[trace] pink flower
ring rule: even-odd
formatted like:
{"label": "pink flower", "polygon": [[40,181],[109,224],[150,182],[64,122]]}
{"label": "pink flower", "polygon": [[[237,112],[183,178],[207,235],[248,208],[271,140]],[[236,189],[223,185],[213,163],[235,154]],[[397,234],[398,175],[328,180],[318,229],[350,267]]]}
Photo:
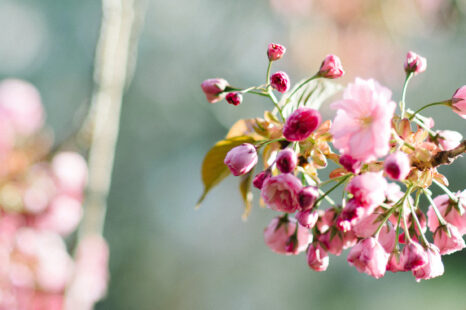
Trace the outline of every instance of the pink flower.
{"label": "pink flower", "polygon": [[[446,221],[457,228],[461,234],[466,234],[466,212],[462,216],[455,208],[447,195],[446,194],[438,196],[433,200],[439,211]],[[439,226],[438,219],[432,206],[430,206],[427,212],[428,219],[427,223],[429,228],[431,232],[435,232]],[[466,189],[462,192],[458,192],[454,195],[459,199],[459,204],[458,208],[466,209]]]}
{"label": "pink flower", "polygon": [[253,144],[245,143],[231,149],[227,154],[224,160],[224,162],[229,168],[233,175],[237,176],[246,174],[257,164],[258,158],[256,150]]}
{"label": "pink flower", "polygon": [[405,271],[404,268],[403,261],[402,263],[401,258],[398,252],[394,253],[392,253],[389,258],[386,269],[391,272],[396,273],[396,272]]}
{"label": "pink flower", "polygon": [[54,156],[52,163],[52,170],[59,188],[62,193],[65,193],[78,199],[82,199],[82,193],[87,182],[88,170],[86,162],[80,154],[73,152],[61,152]]}
{"label": "pink flower", "polygon": [[395,246],[395,242],[396,234],[394,227],[389,223],[384,225],[381,229],[379,233],[378,240],[387,253],[391,253],[393,250]]}
{"label": "pink flower", "polygon": [[300,141],[304,140],[309,137],[314,130],[318,127],[321,121],[321,117],[320,112],[312,108],[302,107],[295,110],[287,119],[284,126],[283,133],[284,137],[289,141]]}
{"label": "pink flower", "polygon": [[43,125],[45,116],[39,92],[33,85],[25,81],[13,79],[5,79],[0,84],[0,115],[5,117],[5,118],[12,126],[16,132],[22,135],[29,135],[40,129]]}
{"label": "pink flower", "polygon": [[356,174],[358,174],[360,171],[362,164],[361,166],[361,162],[355,159],[354,159],[349,155],[342,155],[339,159],[339,163],[349,172]]}
{"label": "pink flower", "polygon": [[307,229],[297,224],[294,219],[274,218],[264,231],[264,239],[267,246],[275,252],[280,254],[291,255],[295,255],[304,251],[312,240],[312,236]]}
{"label": "pink flower", "polygon": [[328,255],[324,249],[318,244],[317,245],[311,244],[308,249],[307,254],[307,259],[309,267],[318,272],[325,271],[328,267],[329,263],[329,259]]}
{"label": "pink flower", "polygon": [[436,132],[438,136],[437,141],[438,141],[442,150],[447,151],[456,148],[461,142],[463,138],[462,134],[456,131],[446,130],[441,130]]}
{"label": "pink flower", "polygon": [[367,214],[372,213],[373,209],[385,201],[385,191],[387,187],[387,182],[380,173],[372,172],[368,172],[363,174],[356,176],[351,180],[346,189],[347,191],[351,193],[357,202],[362,206],[366,208]]}
{"label": "pink flower", "polygon": [[360,220],[356,225],[353,226],[352,230],[358,237],[363,238],[367,238],[373,235],[381,223],[379,219],[380,215],[381,214],[373,213]]}
{"label": "pink flower", "polygon": [[453,111],[459,115],[463,118],[466,119],[466,85],[463,86],[456,90],[452,97],[452,105]]}
{"label": "pink flower", "polygon": [[427,62],[425,58],[411,51],[409,51],[406,56],[406,59],[404,64],[404,68],[407,74],[408,73],[412,73],[416,74],[424,72],[426,70]]}
{"label": "pink flower", "polygon": [[338,78],[344,75],[344,71],[339,57],[335,55],[330,54],[325,57],[323,61],[319,70],[318,75],[325,78],[333,79]]}
{"label": "pink flower", "polygon": [[366,215],[366,211],[364,207],[360,205],[357,200],[353,198],[348,201],[345,207],[337,220],[336,226],[340,230],[344,232],[350,231],[353,227],[355,225]]}
{"label": "pink flower", "polygon": [[428,262],[422,267],[412,272],[418,282],[422,279],[426,280],[437,277],[443,275],[444,271],[444,266],[441,259],[441,256],[437,247],[432,245],[427,249]]}
{"label": "pink flower", "polygon": [[423,267],[427,264],[428,260],[427,252],[425,250],[419,243],[415,242],[410,242],[404,246],[403,250],[400,257],[401,263],[405,271],[413,271]]}
{"label": "pink flower", "polygon": [[398,151],[389,155],[388,155],[384,162],[384,169],[386,174],[390,177],[395,180],[404,180],[410,172],[410,161],[408,156],[405,152]]}
{"label": "pink flower", "polygon": [[317,187],[313,186],[306,186],[301,189],[298,194],[298,198],[299,204],[302,210],[312,209],[317,198],[319,194],[318,191]]}
{"label": "pink flower", "polygon": [[279,71],[275,73],[270,77],[270,82],[271,86],[279,92],[284,93],[288,91],[290,87],[290,80],[288,76],[285,72],[281,71]]}
{"label": "pink flower", "polygon": [[253,186],[260,190],[261,189],[262,189],[264,183],[267,179],[271,177],[271,173],[270,170],[264,170],[255,176],[252,183],[253,183]]}
{"label": "pink flower", "polygon": [[209,103],[215,103],[223,99],[224,98],[224,94],[222,94],[225,90],[228,85],[229,85],[227,81],[221,78],[214,78],[212,79],[208,79],[202,82],[201,87]]}
{"label": "pink flower", "polygon": [[[434,243],[439,249],[441,255],[451,254],[455,252],[459,251],[466,247],[466,245],[463,239],[461,234],[455,226],[448,224],[445,226],[439,226],[434,234]],[[448,236],[448,230],[449,230],[451,237]]]}
{"label": "pink flower", "polygon": [[242,94],[238,92],[231,92],[226,95],[226,101],[230,104],[237,106],[238,105],[242,102],[243,98]]}
{"label": "pink flower", "polygon": [[318,213],[315,211],[313,211],[310,209],[306,210],[305,210],[297,212],[295,216],[299,224],[306,228],[310,229],[314,227],[318,219]]}
{"label": "pink flower", "polygon": [[337,110],[336,116],[330,131],[333,135],[335,147],[340,150],[343,154],[348,154],[354,159],[363,162],[368,162],[374,160],[387,154],[389,148],[389,144],[391,128],[391,121],[397,104],[391,100],[391,91],[384,87],[374,80],[363,80],[357,77],[355,82],[349,85],[344,92],[343,99],[332,104],[331,107]]}
{"label": "pink flower", "polygon": [[290,173],[296,168],[297,164],[297,156],[295,152],[291,149],[287,148],[282,150],[278,153],[276,160],[276,164],[278,169],[281,173]]}
{"label": "pink flower", "polygon": [[270,61],[275,61],[281,59],[284,54],[285,54],[286,50],[286,49],[283,45],[272,43],[271,42],[268,46],[267,55]]}
{"label": "pink flower", "polygon": [[355,266],[358,271],[365,273],[377,279],[383,277],[385,273],[388,260],[389,256],[385,251],[381,244],[374,238],[366,238],[368,239],[363,239],[354,246],[349,252],[347,260],[349,264]]}
{"label": "pink flower", "polygon": [[327,232],[334,223],[335,217],[336,217],[336,213],[334,208],[329,208],[324,211],[320,210],[318,210],[319,214],[319,219],[316,225],[320,233],[324,233]]}
{"label": "pink flower", "polygon": [[265,202],[271,209],[282,212],[287,212],[292,213],[299,209],[298,194],[302,187],[300,180],[292,174],[279,174],[281,175],[274,176],[266,180],[261,191],[261,195]]}
{"label": "pink flower", "polygon": [[321,235],[319,235],[318,240],[324,249],[328,252],[334,255],[339,256],[341,253],[345,244],[344,241],[344,237],[341,232],[332,233],[332,228],[325,233]]}

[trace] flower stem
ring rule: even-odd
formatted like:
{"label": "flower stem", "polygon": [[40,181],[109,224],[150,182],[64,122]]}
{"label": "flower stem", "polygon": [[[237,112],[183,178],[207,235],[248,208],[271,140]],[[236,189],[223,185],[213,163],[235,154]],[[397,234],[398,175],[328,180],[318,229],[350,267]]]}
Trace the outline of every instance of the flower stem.
{"label": "flower stem", "polygon": [[304,81],[298,85],[295,89],[288,97],[289,98],[290,98],[300,89],[305,85],[311,81],[319,77],[319,75],[317,74],[313,76]]}
{"label": "flower stem", "polygon": [[405,102],[407,86],[413,74],[411,71],[409,74],[407,74],[403,87],[402,94],[401,103],[400,101],[401,119],[403,119],[404,118],[405,110],[406,103]]}
{"label": "flower stem", "polygon": [[[422,227],[416,214],[415,209],[409,200],[409,198],[407,201],[411,211],[412,216],[418,228],[421,238],[422,242],[426,248],[429,244],[422,230]],[[416,196],[416,208],[418,207],[419,199],[419,191],[418,194]]]}
{"label": "flower stem", "polygon": [[443,101],[431,103],[424,106],[415,111],[409,118],[409,120],[412,120],[417,114],[418,113],[427,108],[432,106],[441,105],[448,105],[451,100],[445,100],[447,101]]}
{"label": "flower stem", "polygon": [[441,183],[434,179],[433,178],[433,183],[435,184],[443,190],[448,196],[452,201],[457,202],[458,200],[452,192],[445,186]]}
{"label": "flower stem", "polygon": [[424,195],[425,195],[432,207],[438,219],[440,224],[442,225],[446,225],[446,221],[445,220],[438,209],[435,203],[431,197],[431,195],[425,190],[423,190]]}
{"label": "flower stem", "polygon": [[374,234],[374,237],[377,238],[380,231],[385,224],[388,220],[391,215],[395,212],[399,205],[404,205],[404,202],[409,195],[411,191],[411,189],[410,187],[401,199],[389,210],[379,226],[378,227]]}
{"label": "flower stem", "polygon": [[318,204],[334,190],[346,181],[350,176],[351,175],[347,175],[335,185],[326,192],[316,200],[315,205],[318,206]]}

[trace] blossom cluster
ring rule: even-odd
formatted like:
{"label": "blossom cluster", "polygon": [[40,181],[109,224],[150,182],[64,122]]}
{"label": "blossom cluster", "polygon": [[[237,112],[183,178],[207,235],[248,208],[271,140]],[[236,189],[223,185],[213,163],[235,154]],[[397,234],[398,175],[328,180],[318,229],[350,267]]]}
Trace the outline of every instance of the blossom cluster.
{"label": "blossom cluster", "polygon": [[[51,147],[50,133],[43,129],[45,114],[39,93],[34,86],[25,81],[9,79],[0,82],[0,155],[2,162],[0,170],[0,309],[61,309],[65,308],[70,309],[91,309],[94,303],[103,297],[106,291],[107,277],[108,246],[102,238],[92,236],[84,239],[78,244],[76,260],[72,258],[67,249],[66,238],[76,230],[83,214],[83,194],[87,179],[87,163],[79,153],[72,151],[54,151]],[[65,289],[68,295],[65,299]]]}
{"label": "blossom cluster", "polygon": [[[274,252],[287,255],[295,255],[306,251],[308,266],[317,272],[327,270],[329,263],[329,254],[340,255],[344,249],[350,249],[346,260],[359,271],[375,278],[382,278],[387,271],[393,272],[410,271],[417,280],[434,278],[445,273],[441,257],[466,248],[463,236],[466,232],[466,191],[452,192],[448,187],[448,179],[437,170],[439,166],[451,163],[466,151],[466,144],[460,132],[435,129],[434,120],[418,113],[435,104],[446,106],[466,120],[466,86],[462,86],[449,99],[429,104],[414,112],[406,107],[406,89],[411,78],[425,71],[427,67],[426,59],[413,52],[408,52],[404,65],[406,76],[398,111],[391,90],[372,79],[357,78],[346,86],[341,97],[329,106],[336,112],[333,120],[324,120],[313,102],[313,86],[320,79],[337,79],[345,74],[340,58],[334,55],[326,56],[316,74],[292,87],[289,76],[283,71],[270,74],[271,65],[285,54],[286,49],[278,44],[270,44],[267,51],[269,63],[266,84],[242,89],[232,86],[224,79],[208,79],[201,85],[208,101],[214,103],[226,98],[229,104],[240,105],[245,94],[267,96],[274,105],[274,110],[265,112],[264,117],[237,121],[225,139],[221,141],[209,152],[204,160],[202,174],[205,189],[202,200],[207,192],[230,172],[236,176],[241,176],[241,192],[246,203],[250,203],[251,186],[260,190],[261,203],[279,213],[264,231],[264,241]],[[335,201],[328,195],[338,188],[342,189],[343,199]],[[432,196],[430,185],[436,186],[445,193],[436,197]],[[336,166],[324,181],[325,167]],[[284,94],[280,101],[275,97],[273,90]],[[255,172],[262,160],[263,168]],[[217,161],[223,159],[224,166]],[[226,166],[227,172],[221,169]]]}

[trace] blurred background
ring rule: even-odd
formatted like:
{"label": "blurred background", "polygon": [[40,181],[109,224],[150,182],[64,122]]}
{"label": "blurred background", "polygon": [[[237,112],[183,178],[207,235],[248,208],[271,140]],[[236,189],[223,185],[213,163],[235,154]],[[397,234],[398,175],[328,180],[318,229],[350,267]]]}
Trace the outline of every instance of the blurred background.
{"label": "blurred background", "polygon": [[[261,116],[264,109],[272,107],[264,99],[248,96],[238,108],[221,102],[213,105],[207,103],[200,87],[202,80],[213,77],[223,77],[235,86],[244,87],[263,83],[267,63],[266,48],[269,42],[282,43],[288,50],[284,58],[275,64],[273,70],[285,70],[295,82],[316,72],[324,56],[330,52],[339,55],[348,74],[338,82],[346,84],[358,76],[365,78],[373,77],[393,90],[395,100],[399,100],[404,74],[402,65],[406,51],[412,50],[427,58],[427,71],[411,81],[407,96],[408,107],[415,108],[427,103],[450,98],[455,90],[466,83],[466,0],[371,1],[367,0],[266,0],[256,1],[180,0],[174,1],[148,0],[144,3],[145,17],[133,80],[124,97],[119,137],[104,232],[110,246],[110,265],[111,281],[106,299],[97,304],[96,309],[293,309],[302,307],[320,309],[386,309],[437,308],[464,309],[466,273],[464,252],[444,257],[445,276],[417,284],[411,274],[387,274],[382,280],[376,280],[358,272],[346,263],[346,251],[339,257],[332,256],[328,272],[316,273],[308,268],[304,254],[292,258],[273,254],[263,242],[262,231],[274,215],[270,210],[259,208],[257,200],[247,222],[241,220],[243,209],[235,178],[231,177],[211,192],[199,210],[193,210],[201,192],[200,169],[203,156],[214,143],[224,137],[229,127],[239,118]],[[89,102],[92,92],[95,48],[99,33],[102,9],[100,1],[2,0],[0,4],[0,78],[14,77],[28,80],[40,90],[47,114],[47,121],[59,141],[66,133],[69,125]],[[466,134],[464,120],[444,107],[434,107],[424,114],[435,117],[436,129],[456,130]],[[452,191],[463,190],[466,162],[463,157],[450,167],[440,168],[449,178]],[[327,105],[322,108],[324,119],[334,118]]]}

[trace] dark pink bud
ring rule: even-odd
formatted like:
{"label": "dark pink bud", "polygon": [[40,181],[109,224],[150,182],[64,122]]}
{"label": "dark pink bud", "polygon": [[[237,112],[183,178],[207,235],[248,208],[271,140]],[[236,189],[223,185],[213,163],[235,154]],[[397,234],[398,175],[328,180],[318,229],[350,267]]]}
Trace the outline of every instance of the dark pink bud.
{"label": "dark pink bud", "polygon": [[228,85],[228,83],[226,80],[219,78],[215,78],[213,79],[209,79],[202,82],[201,87],[209,103],[215,103],[223,99],[225,97],[222,93]]}
{"label": "dark pink bud", "polygon": [[292,149],[288,148],[283,150],[282,150],[278,153],[276,161],[276,164],[279,171],[283,173],[290,173],[296,168],[297,164],[297,157],[295,153]]}
{"label": "dark pink bud", "polygon": [[416,74],[424,72],[426,69],[426,64],[427,66],[426,60],[425,58],[411,51],[407,53],[406,58],[404,65],[404,70],[405,68],[406,73],[412,73]]}
{"label": "dark pink bud", "polygon": [[357,174],[359,173],[362,165],[361,166],[361,162],[353,158],[349,155],[345,155],[347,154],[340,156],[339,162],[347,171],[352,173]]}
{"label": "dark pink bud", "polygon": [[299,224],[309,229],[315,226],[316,223],[318,219],[318,213],[309,209],[310,210],[306,210],[300,211],[295,216]]}
{"label": "dark pink bud", "polygon": [[286,50],[286,49],[283,45],[271,43],[268,46],[267,55],[270,61],[275,61],[280,59],[285,54]]}
{"label": "dark pink bud", "polygon": [[247,173],[257,164],[258,158],[256,150],[253,144],[245,143],[230,150],[227,154],[225,158],[224,162],[229,168],[233,175],[237,176],[242,175]]}
{"label": "dark pink bud", "polygon": [[316,200],[318,196],[318,191],[317,187],[313,186],[308,186],[301,189],[298,194],[298,198],[299,204],[302,210],[312,209]]}
{"label": "dark pink bud", "polygon": [[314,130],[318,127],[321,121],[321,116],[318,110],[310,108],[305,107],[301,107],[296,110],[288,117],[284,126],[283,133],[284,137],[289,141],[300,141],[304,140],[309,137]]}
{"label": "dark pink bud", "polygon": [[339,57],[331,54],[326,56],[321,65],[318,75],[325,78],[333,79],[338,78],[344,75],[344,71]]}
{"label": "dark pink bud", "polygon": [[290,80],[288,76],[285,72],[281,71],[279,71],[275,73],[270,77],[270,82],[271,86],[279,92],[284,93],[288,91],[290,87]]}
{"label": "dark pink bud", "polygon": [[427,253],[423,247],[418,243],[412,242],[405,245],[402,252],[400,257],[402,265],[405,271],[413,271],[418,269],[424,266],[428,262],[428,258]]}
{"label": "dark pink bud", "polygon": [[395,180],[404,180],[408,175],[410,171],[410,161],[408,156],[405,152],[398,151],[389,155],[388,155],[384,162],[384,169],[386,174],[390,177]]}
{"label": "dark pink bud", "polygon": [[270,178],[271,174],[269,170],[265,170],[257,174],[253,180],[253,186],[260,190],[267,179]]}
{"label": "dark pink bud", "polygon": [[353,226],[361,220],[364,216],[366,212],[364,207],[363,207],[354,199],[349,200],[342,212],[337,220],[337,228],[343,232],[347,232],[351,230]]}
{"label": "dark pink bud", "polygon": [[226,96],[226,101],[230,104],[237,106],[238,105],[242,102],[243,98],[241,94],[242,93],[235,92],[231,92],[233,93],[228,93]]}
{"label": "dark pink bud", "polygon": [[453,111],[459,115],[464,119],[466,119],[466,85],[463,86],[456,90],[452,97],[452,107]]}

